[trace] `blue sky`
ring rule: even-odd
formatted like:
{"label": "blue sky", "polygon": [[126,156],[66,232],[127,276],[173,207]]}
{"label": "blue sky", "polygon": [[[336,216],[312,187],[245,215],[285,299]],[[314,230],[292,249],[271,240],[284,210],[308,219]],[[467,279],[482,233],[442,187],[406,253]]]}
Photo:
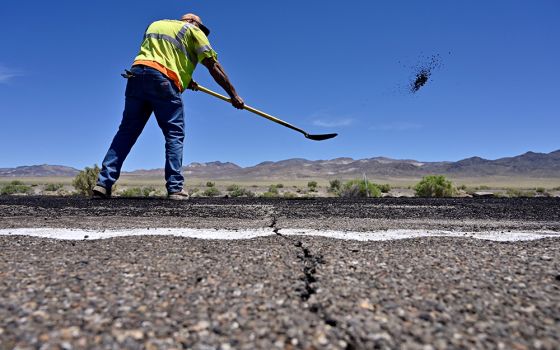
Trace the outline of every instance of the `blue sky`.
{"label": "blue sky", "polygon": [[[5,1],[0,14],[0,31],[4,33],[0,53],[0,167],[50,163],[82,167],[101,162],[121,119],[126,81],[119,76],[123,68],[129,67],[138,50],[144,29],[152,20],[176,18],[187,12],[197,12],[212,30],[210,40],[236,88],[248,104],[268,112],[313,133],[339,132],[337,139],[320,142],[309,141],[297,133],[200,93],[186,92],[183,96],[188,117],[184,162],[231,161],[246,166],[265,161],[291,158],[328,159],[339,157],[367,158],[378,156],[424,160],[455,160],[476,155],[492,159],[530,151],[547,152],[559,149],[560,111],[560,19],[560,1],[478,1],[317,1],[116,1],[102,0],[94,1]],[[152,118],[126,161],[125,170],[164,167],[164,138]],[[417,94],[406,93],[406,87],[414,73],[414,67],[439,53],[443,66],[433,72],[432,79]],[[201,84],[221,92],[202,65],[193,76]]]}

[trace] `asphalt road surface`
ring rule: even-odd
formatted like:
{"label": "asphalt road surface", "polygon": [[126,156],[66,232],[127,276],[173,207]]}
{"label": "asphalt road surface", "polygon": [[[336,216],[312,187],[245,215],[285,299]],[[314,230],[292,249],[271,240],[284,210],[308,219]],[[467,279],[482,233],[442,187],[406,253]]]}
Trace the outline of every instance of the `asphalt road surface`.
{"label": "asphalt road surface", "polygon": [[[525,199],[429,199],[313,200],[198,199],[184,203],[155,199],[120,199],[98,201],[76,198],[30,197],[0,197],[0,349],[256,349],[560,349],[560,200],[543,198]],[[431,237],[378,241],[344,240],[305,234],[309,232],[351,232],[372,238],[395,231],[455,232],[457,237]],[[94,239],[49,239],[22,235],[29,228],[40,228],[45,232],[91,232],[92,236],[137,229],[144,235]],[[249,239],[207,239],[148,234],[161,228],[193,230],[211,237],[213,232],[239,233],[260,230],[270,234]],[[515,240],[519,232],[543,234],[543,239]],[[471,238],[477,233],[507,240],[503,242]]]}

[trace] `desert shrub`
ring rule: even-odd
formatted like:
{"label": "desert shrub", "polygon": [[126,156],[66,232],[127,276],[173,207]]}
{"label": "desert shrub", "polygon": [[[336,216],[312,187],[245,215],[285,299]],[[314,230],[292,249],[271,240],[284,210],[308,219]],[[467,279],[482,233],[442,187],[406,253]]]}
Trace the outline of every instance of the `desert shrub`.
{"label": "desert shrub", "polygon": [[490,190],[490,187],[486,185],[482,185],[475,187],[476,192],[477,191],[482,190]]}
{"label": "desert shrub", "polygon": [[467,191],[467,186],[464,184],[463,184],[459,186],[458,185],[457,189],[463,191]]}
{"label": "desert shrub", "polygon": [[536,192],[541,194],[545,193],[546,189],[543,187],[537,187],[535,190]]}
{"label": "desert shrub", "polygon": [[506,190],[505,195],[508,197],[521,197],[522,195],[522,191],[517,189],[509,188],[507,189]]}
{"label": "desert shrub", "polygon": [[329,187],[328,191],[331,192],[338,192],[341,188],[342,184],[340,180],[336,179],[329,181]]}
{"label": "desert shrub", "polygon": [[227,185],[226,190],[230,192],[239,190],[242,187],[236,184],[233,184],[228,186]]}
{"label": "desert shrub", "polygon": [[388,184],[376,184],[376,185],[380,190],[382,193],[386,193],[390,192],[391,188],[392,187]]}
{"label": "desert shrub", "polygon": [[54,192],[55,192],[63,188],[63,184],[47,184],[44,189],[45,191]]}
{"label": "desert shrub", "polygon": [[291,192],[285,192],[283,195],[284,198],[289,199],[296,198],[298,197],[295,193]]}
{"label": "desert shrub", "polygon": [[96,183],[98,175],[101,169],[95,164],[93,168],[87,167],[83,170],[78,173],[74,179],[72,183],[73,187],[77,190],[79,194],[87,196],[92,196],[92,190]]}
{"label": "desert shrub", "polygon": [[415,192],[417,196],[422,197],[452,197],[455,191],[453,184],[442,175],[428,175],[423,178],[415,187]]}
{"label": "desert shrub", "polygon": [[142,190],[142,195],[145,197],[149,197],[151,193],[156,193],[158,192],[156,188],[149,186],[147,187],[143,187]]}
{"label": "desert shrub", "polygon": [[254,197],[254,193],[251,191],[240,186],[236,185],[229,185],[227,189],[231,197],[244,197],[242,196],[250,197]]}
{"label": "desert shrub", "polygon": [[554,191],[560,191],[560,187],[555,187],[551,189]]}
{"label": "desert shrub", "polygon": [[346,182],[337,194],[341,197],[381,197],[381,191],[377,185],[373,183],[366,181],[362,179],[357,179]]}
{"label": "desert shrub", "polygon": [[279,197],[279,193],[277,185],[273,184],[271,186],[270,184],[268,191],[261,194],[260,197],[267,198],[274,198]]}
{"label": "desert shrub", "polygon": [[220,196],[222,193],[214,186],[209,186],[203,193],[203,195],[207,197],[213,197]]}
{"label": "desert shrub", "polygon": [[535,193],[532,191],[524,191],[519,189],[509,188],[506,191],[506,196],[511,198],[520,197],[534,197]]}
{"label": "desert shrub", "polygon": [[209,180],[206,184],[206,187],[215,187],[215,183],[210,181]]}
{"label": "desert shrub", "polygon": [[277,195],[279,194],[278,188],[277,185],[270,185],[269,188],[268,192],[273,193]]}
{"label": "desert shrub", "polygon": [[247,189],[243,189],[243,194],[240,196],[243,196],[251,198],[255,197],[255,193]]}
{"label": "desert shrub", "polygon": [[317,188],[318,185],[316,181],[309,181],[307,185],[310,192],[314,192],[318,189]]}
{"label": "desert shrub", "polygon": [[132,188],[127,188],[123,190],[119,193],[120,196],[125,197],[141,197],[143,196],[143,192],[141,188],[137,187],[130,187]]}
{"label": "desert shrub", "polygon": [[284,185],[281,183],[279,183],[275,185],[277,186],[275,187],[280,188],[284,188]]}
{"label": "desert shrub", "polygon": [[120,192],[119,195],[123,197],[148,197],[153,193],[156,195],[161,195],[163,194],[156,189],[156,188],[149,186],[147,187],[135,187],[127,188]]}
{"label": "desert shrub", "polygon": [[261,197],[266,198],[277,198],[279,196],[278,192],[272,192],[268,191],[263,193],[262,192]]}
{"label": "desert shrub", "polygon": [[0,188],[0,194],[3,195],[24,194],[29,194],[31,191],[31,186],[26,185],[22,182],[17,180],[15,180]]}

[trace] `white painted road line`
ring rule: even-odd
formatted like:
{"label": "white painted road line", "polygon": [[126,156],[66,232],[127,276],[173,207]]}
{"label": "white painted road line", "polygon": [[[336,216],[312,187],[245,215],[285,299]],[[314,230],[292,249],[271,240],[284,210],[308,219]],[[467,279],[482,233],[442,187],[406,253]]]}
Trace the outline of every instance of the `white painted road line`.
{"label": "white painted road line", "polygon": [[[250,239],[258,237],[274,236],[275,234],[272,229],[224,230],[177,228],[136,229],[118,230],[89,230],[54,228],[18,228],[16,229],[0,229],[0,236],[25,236],[66,240],[87,240],[104,239],[116,237],[141,236],[171,236],[212,240],[235,240]],[[545,231],[523,232],[504,232],[500,231],[466,232],[431,230],[392,230],[368,232],[338,231],[303,229],[281,229],[280,234],[287,236],[299,236],[322,237],[344,240],[369,241],[387,241],[412,238],[435,237],[444,237],[467,238],[503,242],[527,241],[548,238],[560,238],[560,232]]]}

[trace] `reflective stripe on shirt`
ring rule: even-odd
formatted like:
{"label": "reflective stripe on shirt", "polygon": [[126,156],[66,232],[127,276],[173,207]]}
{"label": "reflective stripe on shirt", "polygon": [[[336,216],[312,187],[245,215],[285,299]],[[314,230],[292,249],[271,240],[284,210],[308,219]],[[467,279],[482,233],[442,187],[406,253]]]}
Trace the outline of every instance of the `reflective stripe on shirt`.
{"label": "reflective stripe on shirt", "polygon": [[[177,34],[176,39],[170,36],[165,34],[153,33],[146,33],[145,37],[149,38],[153,38],[157,39],[164,40],[170,43],[177,49],[183,53],[194,66],[196,66],[198,61],[195,57],[194,59],[183,43],[183,40],[186,34],[186,32],[189,28],[194,27],[190,24],[185,24]],[[207,51],[206,49],[201,52]],[[198,49],[197,52],[198,55]]]}
{"label": "reflective stripe on shirt", "polygon": [[196,53],[197,55],[207,51],[210,51],[211,49],[212,48],[208,45],[203,45],[205,46],[202,46],[196,49]]}

